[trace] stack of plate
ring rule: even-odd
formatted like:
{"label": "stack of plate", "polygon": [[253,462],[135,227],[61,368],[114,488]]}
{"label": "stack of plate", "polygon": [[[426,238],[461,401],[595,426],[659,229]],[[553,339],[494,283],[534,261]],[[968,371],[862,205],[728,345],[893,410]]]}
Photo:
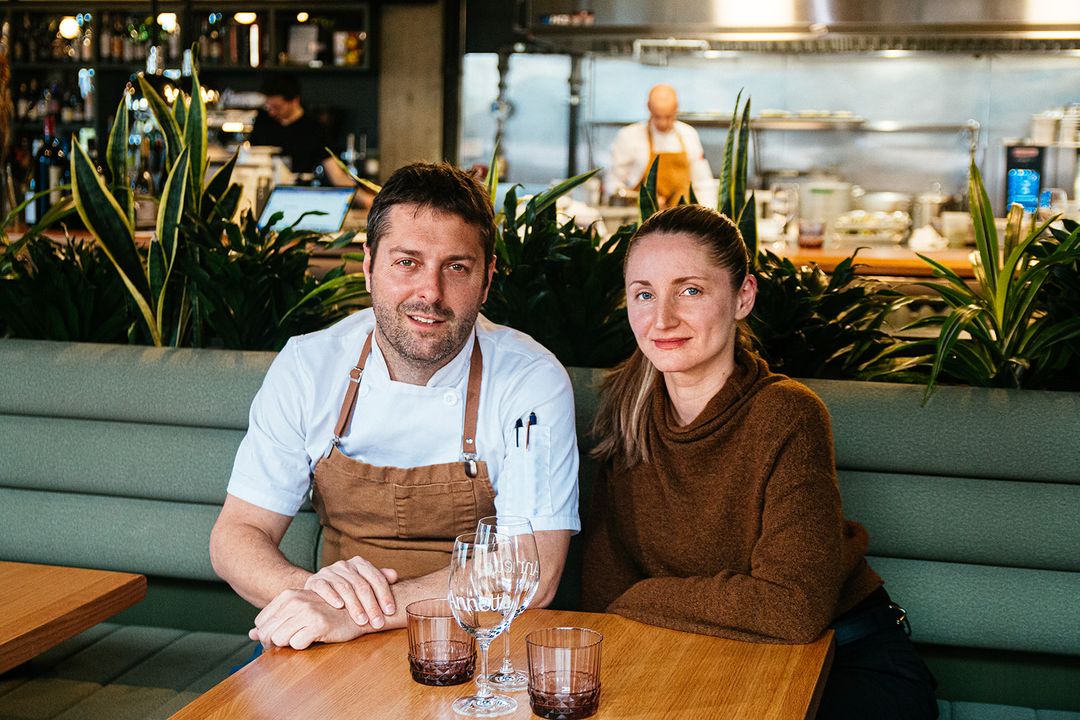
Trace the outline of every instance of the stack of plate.
{"label": "stack of plate", "polygon": [[841,242],[864,243],[901,243],[908,234],[911,223],[910,216],[905,212],[870,212],[862,210],[854,210],[840,215],[833,221],[829,240]]}

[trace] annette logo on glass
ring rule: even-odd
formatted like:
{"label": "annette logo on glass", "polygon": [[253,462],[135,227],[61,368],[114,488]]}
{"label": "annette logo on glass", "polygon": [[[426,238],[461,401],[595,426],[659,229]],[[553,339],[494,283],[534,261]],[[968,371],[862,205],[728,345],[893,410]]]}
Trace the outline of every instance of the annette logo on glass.
{"label": "annette logo on glass", "polygon": [[450,599],[456,610],[464,612],[507,612],[514,606],[513,595],[506,593],[499,593],[501,594],[490,596],[469,597],[455,596]]}

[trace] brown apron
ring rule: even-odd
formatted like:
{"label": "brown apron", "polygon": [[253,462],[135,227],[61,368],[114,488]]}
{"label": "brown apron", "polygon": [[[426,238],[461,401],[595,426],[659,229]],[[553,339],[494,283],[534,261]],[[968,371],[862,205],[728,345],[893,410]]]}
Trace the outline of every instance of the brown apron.
{"label": "brown apron", "polygon": [[656,158],[660,159],[657,169],[657,199],[660,208],[674,207],[682,196],[689,200],[689,193],[691,182],[691,164],[681,135],[675,131],[680,147],[679,152],[654,152],[651,126],[647,126],[646,131],[649,144],[649,158],[646,165],[645,173],[638,184],[637,189],[645,182],[648,172]]}
{"label": "brown apron", "polygon": [[474,341],[469,370],[460,461],[412,468],[378,467],[349,458],[342,453],[340,439],[347,432],[356,403],[359,386],[373,341],[369,334],[356,366],[350,372],[350,379],[329,452],[317,462],[314,471],[313,505],[323,527],[322,566],[359,555],[377,566],[395,568],[401,580],[418,577],[447,567],[455,536],[474,531],[480,518],[495,514],[494,493],[485,462],[478,459],[475,442],[483,362],[478,339]]}

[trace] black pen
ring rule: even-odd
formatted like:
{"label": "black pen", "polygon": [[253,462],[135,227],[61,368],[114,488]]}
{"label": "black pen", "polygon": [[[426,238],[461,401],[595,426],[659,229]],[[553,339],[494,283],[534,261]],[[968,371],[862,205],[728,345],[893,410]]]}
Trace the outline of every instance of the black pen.
{"label": "black pen", "polygon": [[530,412],[527,426],[526,427],[526,442],[525,446],[527,451],[529,448],[529,440],[530,436],[529,432],[529,428],[537,424],[537,418],[534,412]]}
{"label": "black pen", "polygon": [[514,427],[515,433],[515,446],[520,448],[520,430],[523,426],[522,418],[518,418],[516,422]]}

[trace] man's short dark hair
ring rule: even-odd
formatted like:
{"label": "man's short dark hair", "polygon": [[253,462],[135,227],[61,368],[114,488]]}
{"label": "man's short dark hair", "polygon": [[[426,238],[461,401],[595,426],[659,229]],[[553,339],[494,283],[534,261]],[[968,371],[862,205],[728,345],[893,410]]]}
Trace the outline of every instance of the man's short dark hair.
{"label": "man's short dark hair", "polygon": [[278,96],[290,101],[294,99],[300,98],[301,94],[300,82],[297,76],[290,74],[281,74],[275,73],[264,78],[261,84],[260,92],[267,97]]}
{"label": "man's short dark hair", "polygon": [[414,204],[422,208],[455,215],[479,231],[484,252],[485,268],[494,256],[495,236],[494,213],[488,193],[476,178],[446,162],[432,163],[415,163],[402,167],[393,173],[375,196],[368,216],[367,231],[367,253],[373,261],[380,239],[388,230],[390,208],[400,204]]}

